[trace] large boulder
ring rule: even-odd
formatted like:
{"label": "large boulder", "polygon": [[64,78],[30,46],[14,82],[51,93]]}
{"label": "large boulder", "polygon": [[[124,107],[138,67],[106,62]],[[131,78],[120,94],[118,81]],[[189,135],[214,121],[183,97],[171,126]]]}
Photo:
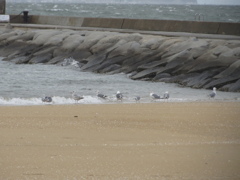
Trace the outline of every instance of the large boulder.
{"label": "large boulder", "polygon": [[[226,90],[234,92],[240,92],[240,79],[238,80],[234,83],[229,85],[228,89]],[[220,90],[221,90],[221,89],[220,88]]]}
{"label": "large boulder", "polygon": [[240,60],[235,59],[235,61],[228,67],[223,71],[214,77],[214,78],[219,79],[227,77],[236,77],[236,78],[240,77]]}
{"label": "large boulder", "polygon": [[110,74],[119,73],[128,73],[130,78],[138,80],[147,80],[179,83],[180,85],[196,88],[211,88],[214,86],[221,90],[228,91],[240,91],[239,83],[240,75],[240,40],[226,40],[200,39],[193,37],[170,37],[147,35],[124,33],[111,32],[89,31],[59,30],[55,29],[43,30],[33,30],[13,29],[0,28],[0,56],[5,57],[4,60],[16,63],[43,63],[65,65],[66,59],[70,59],[78,64],[78,67],[85,71],[90,71],[100,73],[106,73]]}
{"label": "large boulder", "polygon": [[62,46],[61,48],[65,51],[72,51],[76,49],[84,40],[84,36],[80,35],[82,34],[78,34],[74,33],[76,34],[71,34],[65,38],[62,42]]}
{"label": "large boulder", "polygon": [[[33,37],[32,43],[35,44],[39,45],[43,45],[47,42],[50,40],[48,39],[50,39],[56,35],[61,34],[62,32],[58,30],[37,30],[39,31],[35,31],[35,33]],[[51,44],[50,42],[49,44]]]}
{"label": "large boulder", "polygon": [[46,63],[52,59],[52,54],[49,53],[47,54],[35,56],[34,57],[30,59],[28,63],[31,64]]}
{"label": "large boulder", "polygon": [[107,33],[105,32],[97,32],[89,34],[86,36],[84,36],[84,40],[83,41],[76,49],[77,50],[82,50],[86,49],[90,50],[92,46],[94,46],[99,41],[103,38],[107,36]]}
{"label": "large boulder", "polygon": [[81,69],[86,71],[86,70],[90,71],[94,71],[96,67],[97,68],[106,58],[106,54],[101,54],[103,55],[94,55],[90,56],[87,60],[86,58],[87,63],[81,67]]}
{"label": "large boulder", "polygon": [[186,40],[179,41],[173,44],[172,44],[168,47],[166,49],[167,52],[163,55],[163,59],[165,57],[167,57],[178,54],[178,53],[188,50],[188,51],[192,49],[197,49],[202,47],[206,47],[208,44],[209,43],[205,40],[199,40],[195,38],[196,39],[191,38],[187,38]]}

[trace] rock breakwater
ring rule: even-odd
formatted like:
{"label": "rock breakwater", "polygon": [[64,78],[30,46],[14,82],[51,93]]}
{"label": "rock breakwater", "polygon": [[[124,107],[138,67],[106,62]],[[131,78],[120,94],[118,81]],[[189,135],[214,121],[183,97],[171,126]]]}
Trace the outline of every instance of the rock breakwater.
{"label": "rock breakwater", "polygon": [[209,89],[216,86],[219,90],[225,91],[240,92],[240,40],[200,39],[194,37],[170,37],[124,33],[110,32],[88,31],[62,30],[56,29],[44,30],[0,28],[0,56],[6,61],[10,61],[17,64],[27,63],[30,64],[42,63],[51,64],[63,64],[65,58],[72,58],[79,62],[79,67],[84,71],[89,71],[97,73],[104,73],[113,74],[122,72],[128,74],[131,79],[136,80],[144,80],[174,83],[194,88],[204,88]]}

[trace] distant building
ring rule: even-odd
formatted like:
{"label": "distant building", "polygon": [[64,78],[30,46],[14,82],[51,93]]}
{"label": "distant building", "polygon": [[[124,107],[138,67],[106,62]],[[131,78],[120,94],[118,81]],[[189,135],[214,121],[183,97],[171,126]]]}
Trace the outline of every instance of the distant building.
{"label": "distant building", "polygon": [[5,14],[5,12],[6,0],[0,0],[0,14]]}

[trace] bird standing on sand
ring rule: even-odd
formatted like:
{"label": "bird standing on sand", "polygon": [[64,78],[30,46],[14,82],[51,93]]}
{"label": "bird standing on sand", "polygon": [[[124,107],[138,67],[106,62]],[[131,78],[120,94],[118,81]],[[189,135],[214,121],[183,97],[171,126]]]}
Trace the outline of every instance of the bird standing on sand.
{"label": "bird standing on sand", "polygon": [[152,100],[160,99],[161,97],[158,95],[154,93],[150,93],[150,98],[151,96]]}
{"label": "bird standing on sand", "polygon": [[210,98],[214,98],[216,95],[216,87],[213,87],[213,91],[207,96]]}
{"label": "bird standing on sand", "polygon": [[97,91],[97,97],[104,99],[108,98],[107,97],[106,95],[99,93],[99,91]]}
{"label": "bird standing on sand", "polygon": [[121,91],[117,91],[116,97],[118,101],[119,100],[122,101],[123,97],[122,93],[119,92]]}
{"label": "bird standing on sand", "polygon": [[48,103],[52,102],[52,97],[48,96],[44,96],[43,98],[42,96],[42,102],[47,102]]}
{"label": "bird standing on sand", "polygon": [[75,100],[76,104],[79,100],[81,100],[85,98],[82,96],[77,95],[73,90],[72,94],[72,98]]}

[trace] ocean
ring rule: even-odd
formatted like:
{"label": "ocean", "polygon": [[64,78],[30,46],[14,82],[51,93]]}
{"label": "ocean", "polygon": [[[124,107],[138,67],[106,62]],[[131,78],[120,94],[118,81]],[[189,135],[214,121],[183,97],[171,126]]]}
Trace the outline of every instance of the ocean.
{"label": "ocean", "polygon": [[[208,95],[212,90],[198,89],[194,89],[180,86],[176,84],[172,84],[159,82],[141,81],[134,81],[128,78],[128,74],[116,74],[112,75],[106,74],[99,74],[88,72],[84,72],[75,65],[74,60],[71,65],[66,66],[39,64],[16,64],[9,62],[3,61],[0,54],[0,105],[48,105],[40,100],[44,95],[53,97],[53,102],[50,104],[75,104],[70,92],[74,91],[85,98],[78,103],[82,104],[122,103],[135,103],[134,96],[141,96],[141,103],[148,103],[152,101],[149,95],[151,91],[162,96],[166,90],[171,94],[169,100],[158,100],[156,103],[195,101],[209,101]],[[30,14],[61,16],[98,17],[127,18],[171,19],[184,20],[194,20],[196,13],[204,14],[204,20],[215,21],[240,22],[239,14],[240,16],[239,6],[213,6],[179,5],[128,5],[106,4],[64,4],[42,3],[27,3],[15,4],[7,3],[7,14],[19,14],[24,10],[28,10]],[[224,92],[218,92],[214,101],[240,101],[240,93]],[[122,102],[116,101],[116,91],[120,91],[124,97]],[[109,97],[105,100],[99,99],[96,95],[97,90]]]}
{"label": "ocean", "polygon": [[[208,95],[212,90],[198,89],[194,89],[180,86],[175,84],[159,82],[141,81],[134,81],[128,78],[128,75],[123,73],[111,75],[103,74],[99,74],[88,72],[84,72],[76,66],[74,62],[67,66],[54,65],[36,64],[16,64],[9,62],[0,60],[0,105],[44,105],[49,103],[43,103],[40,99],[44,96],[51,96],[53,100],[52,104],[75,104],[75,102],[71,96],[71,92],[74,91],[85,98],[78,102],[81,104],[95,104],[118,103],[136,103],[134,99],[136,95],[141,97],[141,103],[148,103],[152,101],[149,95],[152,92],[160,95],[162,97],[166,90],[169,92],[170,96],[169,100],[158,100],[155,102],[175,102],[208,101],[209,99]],[[240,98],[240,93],[222,92],[217,92],[217,95],[214,101],[222,100],[231,101],[235,101]],[[96,96],[97,90],[109,97],[106,100],[100,99]],[[120,91],[124,97],[122,102],[117,101],[116,96],[116,91]]]}
{"label": "ocean", "polygon": [[191,21],[198,20],[224,22],[240,22],[240,6],[212,5],[164,5],[156,4],[158,5],[148,4],[90,4],[68,3],[13,3],[7,2],[6,13],[18,15],[25,10],[29,11],[29,15],[63,16],[86,17],[94,17],[117,18],[156,19],[175,20],[187,20]]}

